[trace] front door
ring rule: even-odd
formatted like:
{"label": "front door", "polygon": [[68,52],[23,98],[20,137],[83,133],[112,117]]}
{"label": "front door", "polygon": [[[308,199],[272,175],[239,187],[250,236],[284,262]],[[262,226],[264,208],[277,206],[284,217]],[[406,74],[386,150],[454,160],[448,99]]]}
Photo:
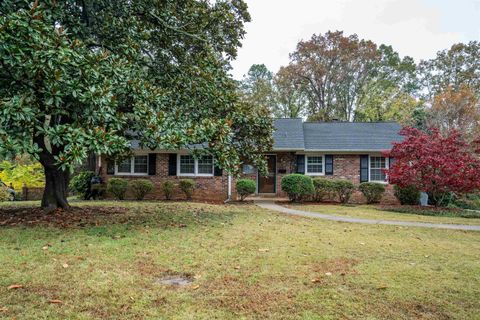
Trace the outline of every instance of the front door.
{"label": "front door", "polygon": [[264,176],[262,176],[259,172],[258,179],[258,193],[275,193],[276,191],[276,156],[274,155],[267,155],[266,157],[268,169],[268,173]]}

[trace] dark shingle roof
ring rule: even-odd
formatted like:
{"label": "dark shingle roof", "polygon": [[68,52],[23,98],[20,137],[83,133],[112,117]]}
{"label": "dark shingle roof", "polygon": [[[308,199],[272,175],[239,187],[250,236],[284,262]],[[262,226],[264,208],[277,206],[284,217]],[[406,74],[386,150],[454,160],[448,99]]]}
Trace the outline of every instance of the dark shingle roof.
{"label": "dark shingle roof", "polygon": [[287,149],[288,150],[302,150],[305,148],[304,141],[303,122],[301,118],[290,118],[286,119],[276,119],[274,123],[275,125],[275,130],[273,134],[274,144],[274,149],[277,150]]}
{"label": "dark shingle roof", "polygon": [[393,122],[307,122],[303,123],[301,119],[276,119],[275,124],[276,130],[274,136],[274,150],[282,150],[289,149],[293,150],[338,151],[376,151],[389,150],[392,146],[392,142],[402,140],[402,136],[398,134],[401,128],[400,124]]}

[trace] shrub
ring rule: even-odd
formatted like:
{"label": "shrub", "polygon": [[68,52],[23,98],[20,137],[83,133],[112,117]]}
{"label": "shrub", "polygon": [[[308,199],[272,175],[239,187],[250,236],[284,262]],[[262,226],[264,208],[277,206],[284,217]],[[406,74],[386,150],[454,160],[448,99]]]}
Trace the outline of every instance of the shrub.
{"label": "shrub", "polygon": [[185,194],[187,199],[190,200],[192,197],[194,190],[196,186],[196,182],[194,180],[190,179],[182,179],[179,184],[180,188]]}
{"label": "shrub", "polygon": [[6,201],[10,201],[12,197],[11,192],[10,194],[9,189],[0,182],[0,202]]}
{"label": "shrub", "polygon": [[332,181],[333,185],[333,188],[338,196],[341,203],[348,203],[352,194],[355,189],[355,187],[353,183],[349,181],[345,180],[334,180]]}
{"label": "shrub", "polygon": [[317,178],[313,179],[313,181],[314,186],[315,190],[315,200],[320,202],[324,200],[325,198],[330,197],[335,192],[334,188],[334,184],[333,184],[331,179],[321,178]]}
{"label": "shrub", "polygon": [[154,189],[154,185],[153,184],[150,180],[144,179],[138,179],[130,182],[130,186],[132,190],[136,200],[143,200],[146,195]]}
{"label": "shrub", "polygon": [[283,191],[287,193],[290,200],[293,201],[300,201],[304,199],[309,196],[314,195],[315,191],[312,179],[311,177],[300,174],[290,174],[283,177],[281,183],[281,187]]}
{"label": "shrub", "polygon": [[366,198],[368,204],[376,203],[380,202],[380,200],[385,191],[385,187],[384,184],[378,183],[368,182],[364,182],[360,184],[359,189],[363,194]]}
{"label": "shrub", "polygon": [[90,193],[91,189],[91,180],[95,175],[95,173],[91,171],[83,171],[78,174],[71,179],[69,186],[71,191],[80,196],[85,200],[87,199]]}
{"label": "shrub", "polygon": [[107,191],[112,194],[113,194],[115,198],[119,200],[123,200],[125,198],[125,194],[127,190],[128,185],[128,181],[124,179],[120,178],[112,178],[108,180],[107,187]]}
{"label": "shrub", "polygon": [[394,188],[394,193],[395,197],[399,200],[402,205],[418,205],[420,200],[420,192],[417,188],[413,186],[403,187],[404,188],[397,186],[399,185],[395,185]]}
{"label": "shrub", "polygon": [[167,200],[171,200],[173,193],[174,188],[175,186],[173,182],[168,180],[164,182],[162,186],[163,192]]}
{"label": "shrub", "polygon": [[254,180],[248,179],[240,179],[236,182],[236,186],[237,192],[240,196],[242,201],[248,196],[256,192],[256,184]]}

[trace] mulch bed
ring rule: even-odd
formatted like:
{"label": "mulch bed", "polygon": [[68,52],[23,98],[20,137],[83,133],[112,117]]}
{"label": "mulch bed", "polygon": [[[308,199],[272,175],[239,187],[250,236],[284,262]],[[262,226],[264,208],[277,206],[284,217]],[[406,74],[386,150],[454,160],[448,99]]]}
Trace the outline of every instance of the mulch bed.
{"label": "mulch bed", "polygon": [[0,227],[5,226],[21,226],[48,225],[67,228],[70,227],[80,227],[88,225],[95,225],[97,222],[96,218],[127,213],[127,208],[111,207],[86,207],[73,207],[69,210],[63,210],[59,209],[47,214],[41,208],[21,207],[8,207],[0,209]]}

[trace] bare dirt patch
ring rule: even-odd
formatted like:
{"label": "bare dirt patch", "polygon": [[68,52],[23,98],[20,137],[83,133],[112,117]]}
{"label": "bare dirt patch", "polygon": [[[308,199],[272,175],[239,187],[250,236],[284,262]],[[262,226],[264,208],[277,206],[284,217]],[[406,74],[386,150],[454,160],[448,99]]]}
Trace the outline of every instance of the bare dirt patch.
{"label": "bare dirt patch", "polygon": [[273,288],[267,284],[263,285],[259,283],[249,284],[245,280],[230,276],[226,276],[213,280],[204,286],[204,290],[208,291],[210,297],[209,304],[216,308],[222,308],[227,309],[238,314],[248,314],[252,313],[262,317],[266,317],[274,313],[295,308],[294,303],[295,295],[291,289],[281,288]]}
{"label": "bare dirt patch", "polygon": [[115,207],[73,207],[68,210],[63,210],[59,209],[47,214],[40,208],[11,207],[1,208],[0,211],[0,226],[25,226],[48,225],[65,228],[89,226],[98,224],[98,218],[102,218],[109,216],[123,214],[127,212],[127,208]]}
{"label": "bare dirt patch", "polygon": [[312,266],[312,270],[316,273],[323,275],[327,273],[333,275],[339,275],[356,274],[357,272],[353,267],[359,263],[356,259],[340,258],[337,259],[330,259],[326,260],[316,263]]}

